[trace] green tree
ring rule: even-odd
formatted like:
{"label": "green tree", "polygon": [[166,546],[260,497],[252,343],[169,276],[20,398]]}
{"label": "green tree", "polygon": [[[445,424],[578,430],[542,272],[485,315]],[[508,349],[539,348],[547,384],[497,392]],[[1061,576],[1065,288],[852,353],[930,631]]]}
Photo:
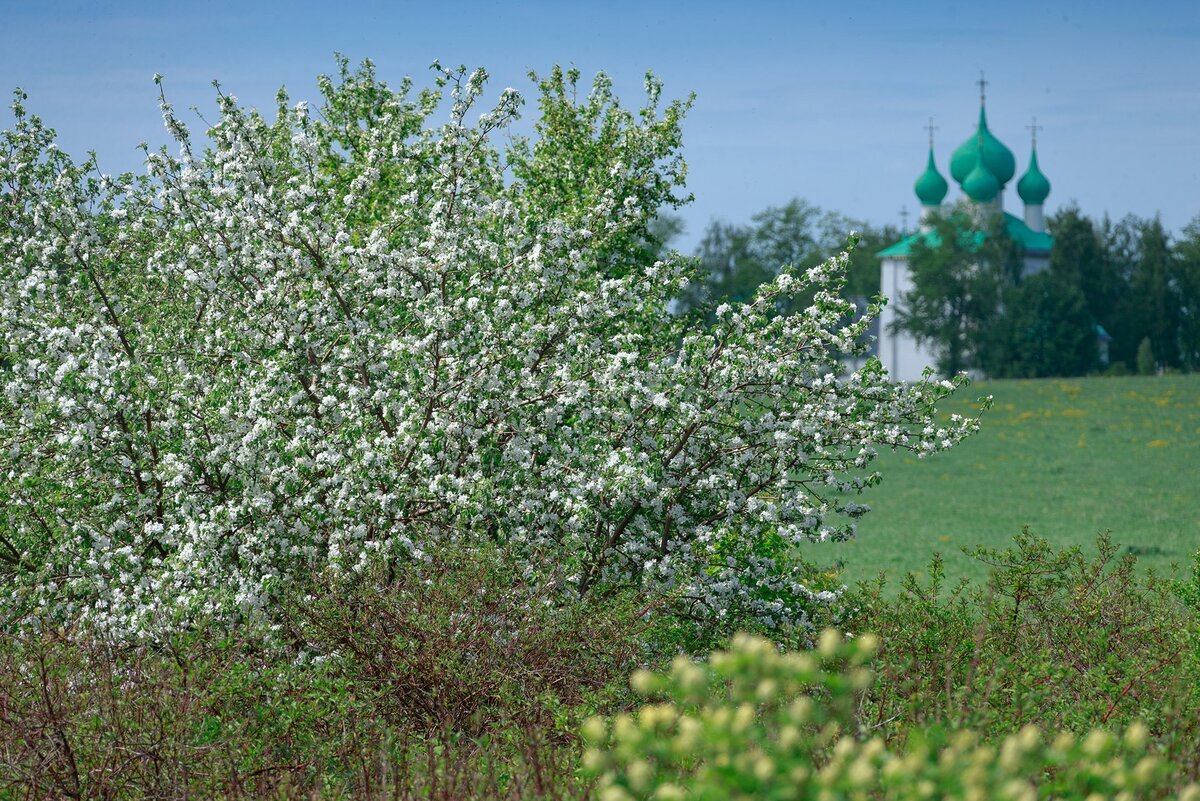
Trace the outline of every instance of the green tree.
{"label": "green tree", "polygon": [[1175,279],[1179,295],[1179,339],[1181,363],[1184,368],[1190,371],[1200,370],[1200,215],[1183,229],[1182,236],[1175,244]]}
{"label": "green tree", "polygon": [[[835,382],[840,353],[856,353],[870,319],[846,327],[842,259],[781,270],[746,303],[719,307],[711,327],[667,310],[691,276],[681,259],[655,260],[651,226],[683,175],[678,152],[680,104],[660,105],[655,81],[641,113],[621,112],[601,75],[586,102],[576,104],[570,72],[540,83],[543,117],[536,142],[503,148],[522,101],[513,89],[482,109],[486,71],[442,70],[431,96],[387,89],[368,66],[348,73],[321,81],[327,103],[316,113],[282,98],[275,122],[219,93],[219,116],[199,142],[160,99],[177,151],[147,153],[147,176],[98,176],[94,157],[78,165],[54,145],[54,135],[15,97],[15,130],[0,132],[0,353],[8,363],[0,374],[0,627],[87,624],[123,637],[155,639],[194,620],[209,625],[282,624],[280,598],[316,576],[361,581],[416,575],[434,554],[472,555],[499,543],[516,576],[568,600],[622,593],[668,594],[691,619],[809,628],[814,611],[837,604],[839,593],[811,588],[808,569],[790,556],[799,542],[848,539],[866,507],[850,499],[879,481],[871,460],[884,447],[930,454],[952,446],[978,425],[967,418],[941,422],[935,405],[961,382],[889,383],[875,361]],[[801,296],[814,305],[789,315]]]}
{"label": "green tree", "polygon": [[700,281],[688,289],[678,303],[682,309],[703,309],[709,321],[713,320],[713,309],[723,303],[746,302],[760,285],[772,279],[786,266],[805,267],[821,261],[831,249],[822,237],[831,225],[822,226],[823,216],[819,208],[797,197],[782,206],[769,207],[754,215],[749,225],[739,225],[717,220],[710,224],[703,237],[697,253]]}
{"label": "green tree", "polygon": [[1052,267],[1008,287],[1004,293],[1004,312],[992,330],[989,364],[983,365],[990,376],[997,377],[1036,377],[1081,375],[1096,368],[1098,359],[1095,330],[1085,297],[1080,288]]}
{"label": "green tree", "polygon": [[880,278],[881,259],[877,256],[878,252],[898,241],[904,235],[897,226],[891,225],[876,226],[862,221],[849,223],[859,240],[851,253],[847,270],[847,279],[844,291],[847,297],[860,297],[873,298],[879,294],[881,289]]}
{"label": "green tree", "polygon": [[1157,362],[1171,368],[1194,369],[1200,362],[1200,326],[1196,321],[1200,292],[1200,243],[1200,224],[1193,222],[1176,243],[1158,218],[1147,219],[1129,215],[1116,222],[1107,218],[1094,227],[1077,209],[1069,208],[1051,220],[1051,230],[1056,238],[1051,267],[1075,278],[1086,298],[1090,314],[1111,334],[1110,360],[1136,370],[1143,339],[1148,339]]}
{"label": "green tree", "polygon": [[1078,287],[1083,294],[1088,311],[1094,321],[1108,329],[1115,327],[1115,317],[1126,288],[1126,282],[1114,267],[1114,261],[1106,257],[1105,245],[1101,232],[1093,221],[1082,213],[1076,205],[1069,205],[1048,219],[1048,231],[1054,238],[1050,259],[1050,269],[1065,282]]}
{"label": "green tree", "polygon": [[1130,282],[1134,318],[1143,335],[1149,338],[1157,361],[1166,366],[1177,367],[1181,365],[1178,341],[1180,302],[1175,276],[1175,255],[1172,249],[1169,235],[1158,217],[1142,221],[1138,226],[1138,255]]}
{"label": "green tree", "polygon": [[830,243],[827,238],[831,226],[828,213],[824,214],[818,207],[800,198],[795,198],[781,206],[772,206],[754,215],[749,242],[749,253],[754,260],[774,273],[785,265],[804,267],[810,262],[819,261],[830,248]]}
{"label": "green tree", "polygon": [[646,252],[654,254],[658,258],[666,258],[673,249],[672,244],[686,232],[686,224],[681,216],[661,210],[647,223],[646,242]]}
{"label": "green tree", "polygon": [[1155,375],[1157,368],[1157,360],[1150,337],[1144,337],[1139,344],[1136,355],[1136,366],[1138,375],[1147,376]]}
{"label": "green tree", "polygon": [[910,332],[919,342],[931,344],[938,357],[938,368],[943,374],[952,375],[971,367],[984,367],[994,361],[995,347],[992,328],[1001,315],[1003,289],[1015,283],[1021,267],[1019,249],[1003,228],[1003,219],[998,215],[981,226],[970,208],[958,207],[945,214],[935,214],[930,219],[930,234],[915,243],[908,260],[914,289],[899,300],[895,329]]}
{"label": "green tree", "polygon": [[1138,347],[1147,333],[1144,329],[1144,314],[1139,310],[1142,305],[1133,288],[1134,276],[1138,272],[1142,254],[1142,229],[1146,222],[1132,214],[1114,222],[1106,217],[1099,228],[1106,263],[1105,273],[1113,283],[1113,294],[1110,322],[1101,322],[1113,338],[1109,348],[1112,362],[1122,362],[1131,370],[1136,368]]}
{"label": "green tree", "polygon": [[504,157],[518,185],[514,189],[531,232],[552,220],[571,225],[580,223],[605,191],[624,198],[624,211],[643,220],[628,230],[596,231],[597,253],[611,275],[626,275],[633,266],[651,263],[657,258],[665,231],[655,224],[660,210],[677,209],[693,199],[683,189],[687,168],[681,154],[682,134],[680,123],[692,104],[692,98],[661,104],[663,83],[648,73],[645,78],[646,102],[637,112],[622,108],[613,91],[611,78],[600,72],[585,93],[580,88],[580,70],[555,67],[545,76],[529,73],[538,88],[539,115],[532,138],[514,137]]}
{"label": "green tree", "polygon": [[[892,226],[875,227],[833,211],[824,211],[799,197],[783,205],[769,207],[753,216],[749,224],[739,225],[717,220],[708,226],[697,252],[699,280],[679,298],[680,309],[707,309],[710,321],[712,309],[724,302],[743,302],[752,296],[758,286],[776,276],[783,266],[808,267],[845,250],[849,233],[856,232],[860,243],[851,252],[843,294],[847,298],[873,298],[879,292],[879,260],[875,253],[897,239],[900,233]],[[808,298],[796,299],[788,309],[801,308]]]}
{"label": "green tree", "polygon": [[708,225],[696,253],[697,269],[697,280],[689,284],[678,300],[679,310],[702,314],[712,323],[713,309],[721,302],[747,302],[758,286],[771,278],[773,273],[751,256],[749,245],[752,231],[746,226],[740,226],[717,220]]}

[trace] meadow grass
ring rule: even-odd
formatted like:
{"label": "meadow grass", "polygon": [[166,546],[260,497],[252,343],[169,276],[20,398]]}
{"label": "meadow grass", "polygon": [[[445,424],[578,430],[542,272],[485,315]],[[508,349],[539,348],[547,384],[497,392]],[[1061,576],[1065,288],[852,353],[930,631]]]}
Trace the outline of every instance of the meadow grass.
{"label": "meadow grass", "polygon": [[858,539],[850,543],[806,546],[805,555],[824,565],[841,560],[849,584],[885,573],[893,593],[906,572],[923,573],[935,551],[942,554],[948,579],[986,580],[987,566],[962,552],[979,546],[1002,548],[1026,525],[1058,547],[1077,545],[1093,551],[1097,533],[1108,529],[1122,550],[1137,554],[1141,565],[1165,574],[1175,562],[1183,566],[1200,546],[1200,506],[1196,502],[1200,473],[1200,375],[1153,377],[1107,377],[976,382],[944,405],[945,412],[971,413],[979,396],[993,395],[994,407],[983,415],[982,430],[951,451],[922,460],[903,453],[884,453],[877,462],[885,480],[864,497],[873,510],[860,522]]}

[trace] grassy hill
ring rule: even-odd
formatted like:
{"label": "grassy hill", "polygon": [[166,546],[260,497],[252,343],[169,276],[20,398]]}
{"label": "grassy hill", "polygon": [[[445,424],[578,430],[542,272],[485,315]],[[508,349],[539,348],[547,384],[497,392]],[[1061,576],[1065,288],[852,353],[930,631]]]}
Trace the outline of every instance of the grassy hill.
{"label": "grassy hill", "polygon": [[1163,572],[1174,563],[1185,564],[1200,544],[1200,376],[1182,376],[979,382],[964,390],[945,410],[971,414],[973,398],[994,395],[994,408],[984,415],[982,431],[950,452],[923,460],[904,454],[884,454],[878,463],[885,480],[864,498],[873,509],[862,521],[856,542],[813,546],[806,553],[822,565],[842,559],[849,583],[885,572],[893,589],[905,571],[921,572],[936,551],[944,556],[948,577],[984,578],[984,566],[962,553],[962,548],[1005,546],[1024,525],[1060,546],[1078,544],[1090,549],[1098,532],[1109,529],[1122,550],[1137,553],[1141,564]]}

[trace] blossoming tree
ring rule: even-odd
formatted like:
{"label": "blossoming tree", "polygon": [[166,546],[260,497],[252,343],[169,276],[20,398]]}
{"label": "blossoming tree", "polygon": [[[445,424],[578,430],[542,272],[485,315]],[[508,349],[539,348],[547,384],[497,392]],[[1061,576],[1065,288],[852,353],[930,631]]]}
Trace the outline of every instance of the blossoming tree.
{"label": "blossoming tree", "polygon": [[[922,455],[952,446],[976,424],[958,417],[938,424],[934,407],[955,382],[890,383],[877,362],[838,378],[838,355],[855,349],[868,320],[846,326],[852,308],[836,294],[846,258],[783,272],[748,304],[716,309],[716,325],[704,328],[668,311],[693,269],[687,260],[648,258],[647,225],[661,206],[683,202],[680,124],[687,103],[661,103],[659,83],[647,79],[647,104],[636,114],[620,108],[604,75],[577,101],[575,74],[556,71],[539,82],[540,118],[530,138],[507,134],[523,103],[512,89],[480,114],[486,73],[440,69],[435,89],[388,88],[368,64],[351,71],[343,61],[337,79],[322,78],[320,113],[282,97],[273,123],[217,89],[220,116],[198,143],[164,98],[161,108],[178,153],[146,151],[146,175],[110,177],[55,150],[53,133],[15,97],[15,125],[0,138],[0,608],[6,626],[35,610],[130,635],[148,635],[196,617],[270,616],[270,599],[302,574],[326,570],[351,573],[382,562],[399,571],[437,549],[493,541],[532,571],[549,559],[562,568],[568,590],[581,596],[631,584],[686,599],[698,614],[749,613],[769,624],[803,623],[813,604],[831,600],[804,587],[786,553],[795,542],[849,538],[864,507],[852,499],[879,478],[869,467],[878,447],[909,448]],[[776,313],[790,295],[815,291],[814,305],[794,315]]]}

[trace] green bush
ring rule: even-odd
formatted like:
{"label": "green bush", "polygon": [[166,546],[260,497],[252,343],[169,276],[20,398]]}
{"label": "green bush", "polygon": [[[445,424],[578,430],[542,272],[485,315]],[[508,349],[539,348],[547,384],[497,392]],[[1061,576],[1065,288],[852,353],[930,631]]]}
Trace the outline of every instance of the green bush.
{"label": "green bush", "polygon": [[[578,745],[571,731],[591,712],[618,707],[628,696],[623,677],[645,658],[647,617],[655,604],[623,595],[566,603],[549,582],[529,582],[499,548],[483,546],[430,553],[419,566],[373,563],[360,572],[314,574],[281,600],[273,632],[246,626],[240,635],[228,635],[221,627],[199,625],[156,644],[132,644],[80,628],[57,629],[47,620],[40,630],[0,639],[0,801],[21,798],[337,798],[464,799],[571,799],[587,797],[588,785],[577,777]],[[543,579],[554,574],[552,565],[536,572]]]}
{"label": "green bush", "polygon": [[[812,648],[819,633],[827,628],[844,628],[854,615],[855,600],[843,596],[846,588],[840,569],[823,567],[805,559],[802,552],[771,531],[748,542],[731,537],[720,545],[710,572],[717,573],[728,559],[737,562],[771,562],[786,566],[794,580],[803,590],[784,582],[764,580],[743,589],[741,599],[728,605],[724,615],[711,615],[695,596],[685,591],[664,595],[661,604],[655,604],[652,625],[647,629],[647,658],[668,660],[677,653],[703,655],[727,646],[736,633],[754,633],[797,648]],[[796,624],[782,624],[757,614],[760,609],[783,606],[798,596],[808,598],[805,613]]]}
{"label": "green bush", "polygon": [[1156,359],[1152,347],[1150,338],[1146,337],[1141,340],[1136,353],[1136,360],[1137,374],[1144,376],[1154,375],[1156,372]]}
{"label": "green bush", "polygon": [[[1081,738],[1067,732],[1043,736],[1037,727],[1028,726],[992,745],[974,733],[935,726],[915,732],[900,748],[891,748],[882,736],[862,727],[855,712],[861,697],[872,686],[873,676],[868,666],[880,641],[869,635],[846,642],[834,631],[825,632],[816,653],[782,653],[767,639],[740,635],[730,651],[715,653],[706,664],[679,657],[668,674],[636,673],[631,683],[652,701],[631,714],[589,720],[582,733],[591,746],[584,756],[586,768],[598,777],[601,801],[702,801],[810,799],[927,799],[1162,798],[1171,790],[1171,765],[1148,750],[1147,727],[1135,722],[1120,735],[1098,728]],[[1200,786],[1190,785],[1178,797],[1192,801],[1200,798]]]}
{"label": "green bush", "polygon": [[0,801],[23,799],[259,799],[355,799],[553,801],[586,797],[587,785],[576,777],[577,747],[543,722],[494,714],[489,735],[476,736],[430,727],[419,730],[380,718],[374,686],[336,668],[335,662],[299,666],[259,648],[253,640],[213,636],[207,630],[177,636],[160,649],[122,647],[73,630],[0,639]]}
{"label": "green bush", "polygon": [[180,799],[190,797],[253,798],[528,799],[586,798],[589,786],[577,777],[578,745],[571,732],[592,711],[615,708],[629,696],[623,678],[641,659],[648,604],[623,596],[567,603],[543,583],[531,584],[495,547],[431,553],[418,569],[375,564],[360,573],[317,573],[281,601],[279,628],[228,635],[218,626],[197,626],[155,645],[130,644],[81,628],[56,629],[46,620],[40,630],[0,638],[0,801],[21,798]]}
{"label": "green bush", "polygon": [[898,598],[885,596],[882,583],[860,588],[860,612],[854,627],[878,633],[884,644],[876,664],[880,680],[862,700],[863,721],[894,739],[906,737],[915,727],[936,725],[977,731],[986,738],[1002,737],[1031,724],[1047,730],[1063,729],[1081,734],[1100,726],[1128,726],[1141,720],[1157,747],[1191,779],[1200,778],[1200,571],[1200,560],[1186,580],[1169,581],[1137,572],[1133,555],[1118,556],[1118,548],[1107,535],[1099,537],[1096,556],[1089,558],[1078,547],[1059,551],[1027,530],[1004,550],[980,549],[974,554],[992,567],[986,588],[943,587],[940,559],[935,559],[924,584],[909,575]]}
{"label": "green bush", "polygon": [[326,573],[283,600],[286,638],[301,645],[301,658],[324,662],[326,669],[358,688],[371,688],[375,717],[422,731],[449,730],[479,735],[502,720],[527,719],[548,724],[557,712],[586,703],[618,682],[645,657],[643,645],[647,613],[660,604],[626,593],[600,600],[566,595],[563,571],[548,563],[535,570],[536,582],[525,578],[521,567],[499,547],[482,545],[431,552],[423,564],[394,569],[383,563],[358,573]]}
{"label": "green bush", "polygon": [[[879,631],[844,643],[829,633],[810,649],[801,630],[791,633],[791,654],[745,635],[701,663],[679,655],[666,675],[638,671],[633,692],[624,679],[634,664],[656,665],[671,648],[705,648],[664,599],[651,604],[620,596],[572,605],[525,581],[497,548],[431,554],[420,571],[389,570],[385,561],[357,573],[315,575],[279,615],[289,623],[269,635],[228,636],[201,626],[156,646],[120,644],[77,629],[43,630],[0,639],[0,801],[19,798],[242,798],[561,799],[647,797],[720,798],[848,798],[970,797],[971,786],[999,787],[986,797],[1112,796],[1123,781],[1134,797],[1159,797],[1168,786],[1197,780],[1200,747],[1200,553],[1189,572],[1169,580],[1142,578],[1105,537],[1096,557],[1055,549],[1026,531],[1008,550],[977,552],[993,566],[989,588],[944,587],[936,559],[925,583],[909,576],[898,599],[884,595],[881,583],[859,590],[853,629]],[[586,724],[590,771],[579,771],[579,722],[595,712],[611,716]],[[1093,751],[1107,755],[1088,768]]]}

